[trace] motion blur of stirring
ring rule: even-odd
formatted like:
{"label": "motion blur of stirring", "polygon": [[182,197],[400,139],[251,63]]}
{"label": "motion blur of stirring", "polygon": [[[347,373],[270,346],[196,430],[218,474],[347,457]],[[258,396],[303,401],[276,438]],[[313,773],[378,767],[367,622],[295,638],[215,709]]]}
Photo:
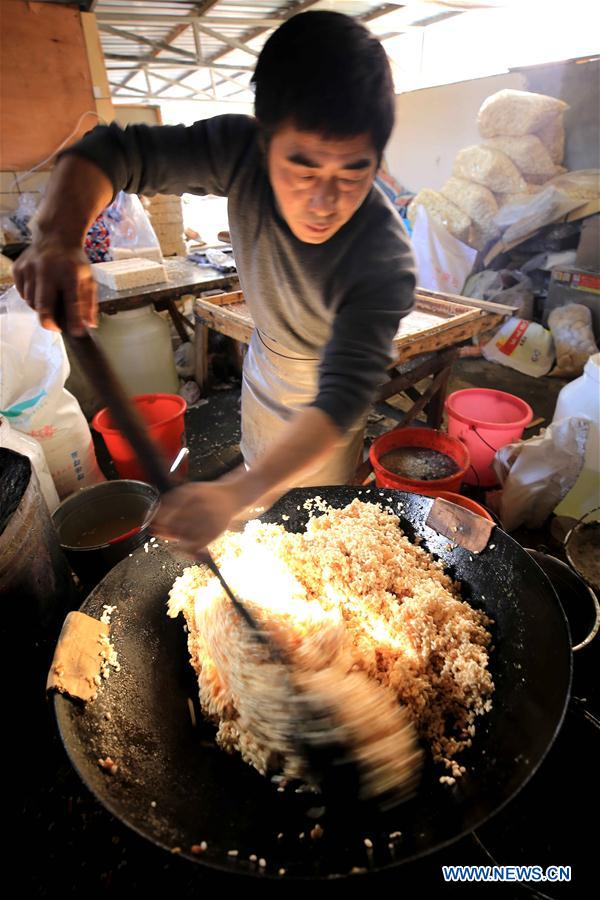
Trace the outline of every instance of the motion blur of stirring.
{"label": "motion blur of stirring", "polygon": [[[194,556],[209,567],[256,642],[263,648],[270,664],[277,666],[277,676],[285,691],[287,713],[283,716],[280,704],[260,703],[261,714],[266,730],[284,731],[305,762],[307,778],[325,786],[325,790],[347,801],[353,797],[374,798],[387,805],[406,799],[415,790],[422,760],[414,727],[404,709],[387,705],[380,687],[363,673],[349,672],[339,667],[325,666],[316,671],[300,671],[291,655],[285,652],[232,591],[207,548],[200,548]],[[117,427],[129,442],[143,463],[150,481],[164,494],[177,486],[172,476],[186,455],[188,449],[183,447],[168,470],[114,373],[102,349],[88,330],[79,338],[63,329],[63,338],[97,393],[103,397]]]}

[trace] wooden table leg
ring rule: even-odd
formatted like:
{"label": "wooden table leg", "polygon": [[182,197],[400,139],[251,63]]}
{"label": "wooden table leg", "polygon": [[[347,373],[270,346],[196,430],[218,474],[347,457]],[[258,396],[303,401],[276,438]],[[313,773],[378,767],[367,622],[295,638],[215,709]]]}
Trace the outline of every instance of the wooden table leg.
{"label": "wooden table leg", "polygon": [[426,408],[427,420],[427,424],[429,428],[439,429],[442,423],[444,408],[448,385],[452,370],[452,363],[440,371],[440,377],[439,384],[436,391],[433,395]]}
{"label": "wooden table leg", "polygon": [[195,354],[195,367],[194,374],[195,380],[202,394],[206,392],[208,384],[208,343],[209,329],[197,315],[195,318],[195,338],[194,342]]}
{"label": "wooden table leg", "polygon": [[[167,303],[167,307],[170,317],[179,336],[184,343],[190,340],[190,337],[184,325],[187,320],[179,312],[173,300],[169,300]],[[188,323],[191,329],[193,326],[189,323]]]}

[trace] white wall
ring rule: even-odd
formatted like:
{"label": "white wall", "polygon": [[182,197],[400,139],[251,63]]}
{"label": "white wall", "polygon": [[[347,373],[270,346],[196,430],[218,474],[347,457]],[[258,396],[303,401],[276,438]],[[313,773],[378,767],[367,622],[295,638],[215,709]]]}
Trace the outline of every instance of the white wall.
{"label": "white wall", "polygon": [[180,124],[191,125],[196,121],[224,114],[240,114],[253,115],[253,103],[245,103],[225,102],[165,100],[160,106],[164,124]]}
{"label": "white wall", "polygon": [[451,174],[454,158],[460,149],[480,141],[476,120],[478,110],[485,97],[504,88],[526,89],[524,76],[513,73],[413,91],[398,95],[396,99],[396,124],[385,154],[390,171],[401,184],[415,192],[424,187],[439,189]]}
{"label": "white wall", "polygon": [[439,189],[450,174],[457,150],[480,142],[476,120],[478,110],[483,100],[498,90],[512,88],[546,94],[562,99],[570,106],[565,115],[566,143],[564,165],[570,169],[600,168],[600,106],[598,102],[598,86],[600,82],[600,60],[593,59],[552,63],[527,67],[509,73],[403,93],[396,97],[396,125],[385,154],[391,173],[405,186],[415,192],[424,187]]}
{"label": "white wall", "polygon": [[114,111],[114,120],[123,128],[130,124],[137,124],[142,123],[152,125],[161,124],[162,121],[159,106],[147,106],[139,104],[120,104],[116,103],[113,105]]}

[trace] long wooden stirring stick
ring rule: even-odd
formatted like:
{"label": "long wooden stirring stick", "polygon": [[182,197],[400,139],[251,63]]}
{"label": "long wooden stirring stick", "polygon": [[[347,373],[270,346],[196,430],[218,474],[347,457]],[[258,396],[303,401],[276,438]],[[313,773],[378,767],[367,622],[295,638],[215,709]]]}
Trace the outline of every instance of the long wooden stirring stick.
{"label": "long wooden stirring stick", "polygon": [[[141,419],[125,392],[101,346],[88,330],[81,336],[73,336],[63,327],[63,338],[88,380],[99,396],[103,397],[117,427],[128,441],[142,462],[149,480],[157,487],[161,494],[165,494],[176,486],[154,443],[149,436]],[[269,641],[263,630],[246,607],[235,596],[226,582],[208,549],[202,548],[196,554],[197,559],[205,563],[217,578],[236,610],[255,634],[256,639],[266,646],[275,658],[280,661],[280,650]]]}

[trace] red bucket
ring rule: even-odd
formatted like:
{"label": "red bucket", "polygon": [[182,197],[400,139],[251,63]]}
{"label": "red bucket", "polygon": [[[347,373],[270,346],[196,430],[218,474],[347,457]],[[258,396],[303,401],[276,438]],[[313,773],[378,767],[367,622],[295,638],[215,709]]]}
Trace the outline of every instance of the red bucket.
{"label": "red bucket", "polygon": [[476,388],[457,391],[449,395],[446,401],[449,434],[465,443],[469,449],[472,465],[465,479],[467,483],[484,487],[489,487],[496,484],[498,480],[492,466],[496,451],[507,444],[520,439],[526,426],[532,421],[533,412],[530,406],[520,398],[505,392],[492,389]]}
{"label": "red bucket", "polygon": [[[187,405],[183,398],[175,394],[159,393],[140,395],[130,398],[147,428],[148,433],[164,458],[169,468],[182,448],[186,444],[184,417]],[[119,430],[115,428],[109,410],[105,407],[93,417],[92,425],[103,437],[108,451],[121,478],[141,480],[147,480],[147,474],[142,462]],[[187,456],[178,469],[178,475],[185,476],[187,472],[188,460]]]}
{"label": "red bucket", "polygon": [[[435,497],[440,490],[459,493],[462,482],[470,464],[469,452],[462,442],[440,431],[426,428],[404,428],[400,427],[389,432],[376,439],[370,449],[369,455],[376,477],[377,487],[388,487]],[[397,474],[389,470],[382,464],[381,459],[387,452],[404,447],[435,450],[451,458],[459,468],[455,474],[444,478],[424,480],[411,478]]]}

